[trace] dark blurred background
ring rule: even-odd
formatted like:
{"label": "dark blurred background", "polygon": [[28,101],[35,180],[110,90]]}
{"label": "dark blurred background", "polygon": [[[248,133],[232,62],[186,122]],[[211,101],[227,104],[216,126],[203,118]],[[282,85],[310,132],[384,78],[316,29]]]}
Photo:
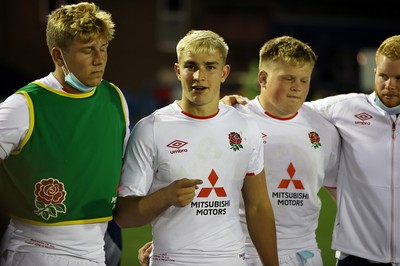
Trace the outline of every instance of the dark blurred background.
{"label": "dark blurred background", "polygon": [[[157,108],[171,102],[181,92],[173,71],[173,65],[176,61],[175,48],[178,40],[190,29],[211,29],[222,35],[230,47],[228,62],[232,69],[231,75],[223,86],[222,94],[239,93],[250,95],[255,94],[258,86],[256,80],[258,52],[263,43],[270,38],[282,35],[292,35],[311,45],[319,57],[313,76],[309,99],[347,92],[371,92],[373,83],[374,51],[384,39],[395,34],[400,34],[400,1],[390,0],[371,1],[305,0],[301,1],[285,0],[111,0],[97,0],[93,1],[103,9],[112,13],[116,26],[116,36],[109,48],[109,60],[106,73],[104,78],[113,82],[124,91],[130,106],[132,123]],[[46,16],[54,8],[66,3],[75,3],[81,1],[49,0],[0,0],[0,66],[1,80],[0,99],[8,96],[20,87],[33,80],[47,75],[54,67],[47,49],[45,39]]]}

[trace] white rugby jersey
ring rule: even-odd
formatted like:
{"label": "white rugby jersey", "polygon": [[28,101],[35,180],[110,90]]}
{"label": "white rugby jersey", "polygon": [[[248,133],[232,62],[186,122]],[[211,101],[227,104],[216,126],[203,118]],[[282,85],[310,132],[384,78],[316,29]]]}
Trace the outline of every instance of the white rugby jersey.
{"label": "white rugby jersey", "polygon": [[[282,119],[267,114],[256,98],[245,106],[235,106],[243,112],[249,112],[256,121],[261,129],[264,147],[264,164],[269,194],[274,212],[276,224],[278,250],[279,256],[286,255],[288,251],[299,250],[319,250],[315,237],[315,232],[317,228],[321,202],[317,194],[323,185],[325,175],[333,178],[337,175],[340,141],[336,129],[320,115],[309,107],[303,105],[293,117]],[[250,257],[258,255],[247,233],[246,252]],[[247,232],[244,214],[241,210],[241,218],[243,229]]]}
{"label": "white rugby jersey", "polygon": [[143,196],[163,188],[175,180],[185,178],[203,180],[192,203],[182,208],[171,206],[152,222],[153,244],[152,260],[166,261],[177,265],[186,259],[186,265],[199,261],[203,263],[216,263],[230,257],[241,257],[243,262],[244,244],[244,236],[241,229],[238,209],[244,179],[247,174],[259,174],[263,168],[263,153],[260,132],[254,120],[231,107],[220,104],[219,111],[216,115],[204,118],[189,116],[183,113],[176,101],[141,120],[135,125],[127,147],[119,192],[119,196]]}
{"label": "white rugby jersey", "polygon": [[334,96],[311,102],[338,130],[342,140],[342,146],[338,179],[337,184],[337,213],[334,231],[332,248],[342,252],[375,261],[382,262],[400,263],[400,148],[399,127],[400,119],[394,115],[389,115],[374,103],[375,93],[369,95],[352,93],[343,95]]}

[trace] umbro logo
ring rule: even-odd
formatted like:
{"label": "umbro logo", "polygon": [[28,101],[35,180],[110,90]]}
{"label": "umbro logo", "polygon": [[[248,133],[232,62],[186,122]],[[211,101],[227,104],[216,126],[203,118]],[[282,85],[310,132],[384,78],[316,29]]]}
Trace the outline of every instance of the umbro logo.
{"label": "umbro logo", "polygon": [[373,118],[373,116],[365,112],[364,112],[354,115],[356,118],[360,120],[360,121],[355,120],[355,124],[366,125],[370,125],[371,123],[366,120],[368,120]]}
{"label": "umbro logo", "polygon": [[174,149],[170,151],[171,154],[187,152],[189,151],[186,149],[180,149],[183,147],[188,144],[188,142],[180,140],[175,140],[166,145],[166,147]]}

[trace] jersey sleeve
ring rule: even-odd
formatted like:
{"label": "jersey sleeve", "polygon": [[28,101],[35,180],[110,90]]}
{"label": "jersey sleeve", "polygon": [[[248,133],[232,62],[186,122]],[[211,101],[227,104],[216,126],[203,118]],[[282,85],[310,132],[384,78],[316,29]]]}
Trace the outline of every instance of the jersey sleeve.
{"label": "jersey sleeve", "polygon": [[325,169],[325,175],[324,179],[323,184],[325,187],[336,188],[337,186],[337,181],[339,165],[339,161],[341,149],[341,142],[339,134],[337,130],[333,125],[329,125],[330,138],[331,142],[331,151],[328,163],[326,168]]}
{"label": "jersey sleeve", "polygon": [[154,159],[155,155],[153,126],[154,124],[154,116],[151,115],[139,121],[134,127],[131,133],[127,145],[123,165],[120,185],[118,191],[119,196],[143,196],[147,194],[153,181],[154,173]]}
{"label": "jersey sleeve", "polygon": [[252,140],[253,146],[253,150],[247,173],[247,175],[256,175],[260,173],[264,168],[264,152],[263,147],[261,130],[260,129],[256,122],[248,115],[249,126],[250,134]]}
{"label": "jersey sleeve", "polygon": [[4,160],[14,151],[18,149],[22,141],[26,135],[28,131],[29,127],[29,110],[28,106],[27,101],[24,95],[20,94],[13,94],[0,104],[0,158]]}
{"label": "jersey sleeve", "polygon": [[321,99],[320,99],[306,103],[304,104],[309,106],[319,113],[326,119],[329,121],[331,121],[332,117],[331,116],[329,100],[330,100],[328,96],[327,98]]}

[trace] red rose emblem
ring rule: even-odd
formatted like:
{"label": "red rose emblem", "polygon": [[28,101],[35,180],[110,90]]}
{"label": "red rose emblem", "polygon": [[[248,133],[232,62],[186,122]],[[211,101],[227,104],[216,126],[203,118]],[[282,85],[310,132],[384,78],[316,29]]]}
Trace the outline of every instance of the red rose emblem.
{"label": "red rose emblem", "polygon": [[236,151],[244,147],[240,144],[242,143],[242,139],[240,135],[239,134],[235,132],[230,132],[228,136],[230,142],[231,148],[232,149],[235,151]]}
{"label": "red rose emblem", "polygon": [[317,132],[309,132],[308,135],[313,148],[315,148],[315,149],[320,147],[321,146],[320,139],[320,138]]}
{"label": "red rose emblem", "polygon": [[44,220],[48,220],[52,218],[57,218],[60,213],[67,213],[67,206],[63,203],[66,196],[66,192],[63,183],[56,179],[52,178],[47,179],[43,179],[36,183],[34,187],[35,201],[36,210],[34,212]]}
{"label": "red rose emblem", "polygon": [[233,144],[237,144],[235,145],[241,144],[242,140],[240,135],[239,134],[235,132],[231,132],[229,135],[230,144],[232,145]]}
{"label": "red rose emblem", "polygon": [[311,142],[320,142],[320,138],[318,134],[315,132],[311,132],[308,134]]}
{"label": "red rose emblem", "polygon": [[62,203],[65,199],[66,194],[63,183],[60,183],[59,181],[52,178],[47,178],[49,179],[44,179],[39,182],[35,184],[35,197],[36,201],[41,202],[45,204],[57,204]]}

